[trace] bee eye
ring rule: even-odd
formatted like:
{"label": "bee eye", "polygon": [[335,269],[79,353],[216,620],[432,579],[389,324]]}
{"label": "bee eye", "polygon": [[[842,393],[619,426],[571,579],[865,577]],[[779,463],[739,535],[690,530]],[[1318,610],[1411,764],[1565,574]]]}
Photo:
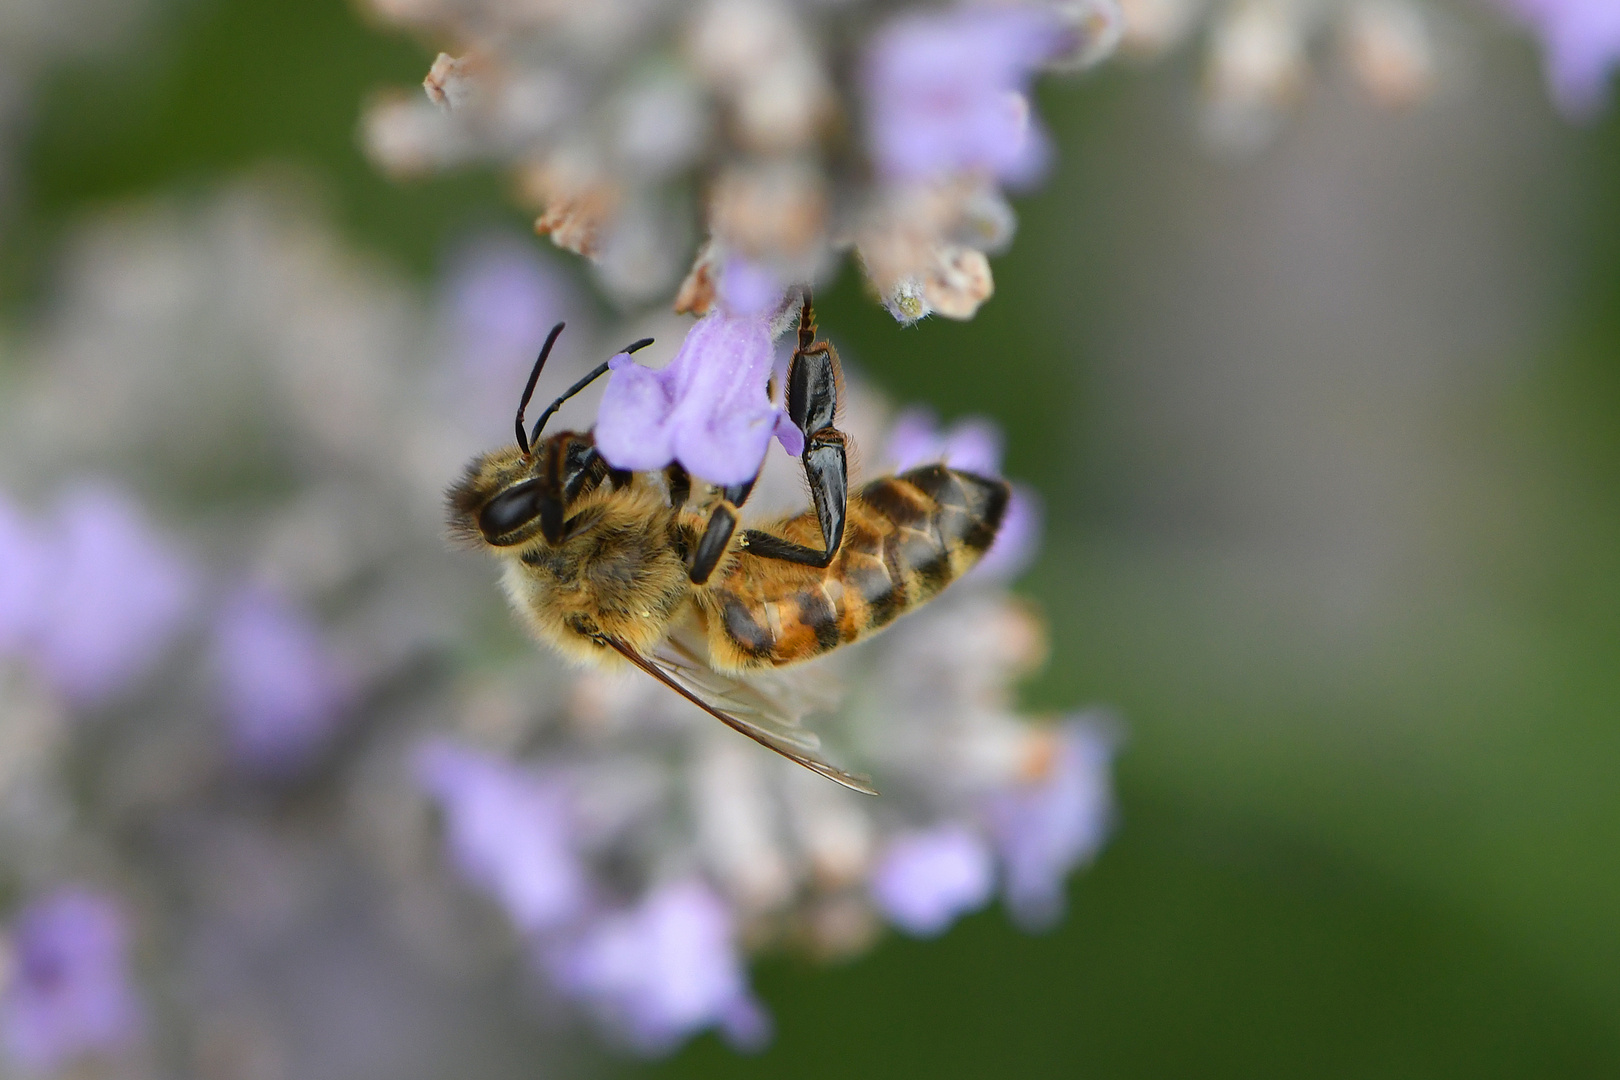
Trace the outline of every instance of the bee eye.
{"label": "bee eye", "polygon": [[478,514],[478,524],[486,540],[498,547],[517,542],[523,537],[512,537],[538,517],[542,533],[555,544],[562,535],[562,506],[556,498],[550,496],[540,480],[530,480],[507,489],[490,500]]}

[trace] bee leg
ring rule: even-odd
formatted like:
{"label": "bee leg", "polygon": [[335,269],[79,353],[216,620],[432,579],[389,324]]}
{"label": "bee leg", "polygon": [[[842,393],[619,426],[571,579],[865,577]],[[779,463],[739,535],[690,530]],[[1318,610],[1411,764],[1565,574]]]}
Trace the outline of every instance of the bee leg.
{"label": "bee leg", "polygon": [[702,585],[706,583],[726,551],[738,521],[737,508],[746,501],[758,480],[757,472],[754,477],[742,483],[721,487],[721,501],[712,512],[707,526],[692,555],[689,576],[693,584]]}
{"label": "bee leg", "polygon": [[689,475],[679,463],[672,463],[664,469],[664,473],[670,496],[670,504],[678,509],[688,501],[691,491],[691,480]]}
{"label": "bee leg", "polygon": [[561,483],[564,505],[571,504],[582,496],[595,490],[605,481],[611,481],[614,487],[628,486],[630,474],[623,470],[613,469],[592,445],[576,453],[575,449],[579,444],[569,450],[568,459],[561,463]]}
{"label": "bee leg", "polygon": [[815,343],[813,319],[808,299],[801,313],[798,348],[789,367],[787,386],[788,415],[806,436],[802,460],[825,546],[822,550],[791,542],[763,531],[746,530],[742,545],[755,556],[819,567],[829,566],[841,546],[845,525],[848,496],[847,454],[844,434],[834,426],[840,378],[836,355],[828,342]]}
{"label": "bee leg", "polygon": [[706,584],[725,552],[737,525],[738,515],[735,507],[729,502],[722,502],[715,506],[703,535],[694,549],[688,575],[692,583],[698,585]]}
{"label": "bee leg", "polygon": [[757,472],[752,478],[742,483],[726,486],[721,489],[722,497],[735,507],[740,507],[746,502],[759,478],[759,474]]}
{"label": "bee leg", "polygon": [[[678,508],[682,506],[689,500],[691,493],[691,477],[678,462],[665,467],[664,476],[669,489],[671,505]],[[743,505],[751,493],[758,479],[758,472],[754,477],[742,483],[723,486],[720,490],[722,498],[736,507]]]}

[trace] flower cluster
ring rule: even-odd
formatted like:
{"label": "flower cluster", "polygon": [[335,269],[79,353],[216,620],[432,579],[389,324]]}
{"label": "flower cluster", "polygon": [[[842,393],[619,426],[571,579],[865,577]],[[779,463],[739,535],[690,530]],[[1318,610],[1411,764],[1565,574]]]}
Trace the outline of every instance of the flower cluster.
{"label": "flower cluster", "polygon": [[[772,1019],[747,977],[756,950],[788,946],[822,957],[860,952],[884,926],[926,937],[999,897],[1017,924],[1038,930],[1059,916],[1068,874],[1094,855],[1110,821],[1108,722],[1086,715],[1048,723],[1019,715],[1012,687],[1044,655],[1039,619],[1005,590],[1039,539],[1034,496],[1020,490],[998,546],[973,574],[880,636],[783,677],[839,760],[873,774],[883,799],[852,794],[745,741],[647,678],[574,671],[520,639],[483,561],[445,551],[439,492],[466,458],[504,436],[537,339],[558,313],[579,310],[566,278],[524,240],[480,239],[457,256],[434,303],[353,260],[301,211],[247,186],[196,207],[158,207],[115,215],[82,232],[66,254],[58,302],[21,342],[13,390],[0,405],[0,712],[0,877],[24,904],[7,918],[11,958],[0,998],[0,1063],[49,1075],[90,1057],[146,1055],[159,1073],[318,1075],[358,1053],[343,1017],[363,1013],[389,1046],[364,1051],[374,1073],[430,1076],[441,1045],[513,1046],[490,1004],[524,978],[545,987],[535,1008],[577,1018],[635,1053],[661,1054],[709,1027],[743,1049],[769,1041]],[[1000,441],[983,421],[940,430],[924,412],[895,418],[851,375],[846,425],[874,471],[936,459],[994,472]],[[797,460],[759,444],[766,468],[747,509],[765,515],[803,507]],[[565,385],[605,354],[598,329],[571,321],[547,377]],[[743,332],[767,373],[776,360],[768,325],[730,326],[730,298],[686,339]],[[704,419],[683,412],[646,427],[673,454],[701,454]],[[697,402],[673,364],[640,388],[654,401]],[[558,423],[588,427],[595,390],[568,406]],[[554,1020],[545,1025],[561,1063],[580,1042]],[[631,329],[679,339],[682,319],[657,320]],[[150,972],[164,993],[141,993]]]}
{"label": "flower cluster", "polygon": [[841,251],[853,248],[875,292],[898,320],[912,322],[931,314],[968,319],[992,292],[988,258],[1009,243],[1015,219],[1001,190],[1039,180],[1051,152],[1027,96],[1039,71],[1087,67],[1110,52],[1121,26],[1114,0],[1043,0],[946,8],[887,3],[854,6],[779,0],[699,0],[663,3],[611,0],[585,5],[519,5],[500,0],[368,0],[378,15],[457,50],[441,56],[426,79],[427,97],[390,96],[372,104],[365,122],[372,157],[393,173],[407,175],[472,160],[492,161],[515,171],[523,196],[541,212],[536,227],[561,247],[588,257],[606,291],[628,304],[674,299],[676,311],[704,313],[728,278],[769,276],[779,290],[827,277]]}

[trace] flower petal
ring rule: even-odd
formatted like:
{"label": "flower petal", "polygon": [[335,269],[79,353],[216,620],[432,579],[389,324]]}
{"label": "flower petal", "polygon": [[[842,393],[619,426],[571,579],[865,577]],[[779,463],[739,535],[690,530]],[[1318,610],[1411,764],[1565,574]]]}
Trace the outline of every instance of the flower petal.
{"label": "flower petal", "polygon": [[233,754],[239,765],[268,774],[292,772],[307,764],[333,735],[353,697],[353,681],[313,620],[280,598],[263,590],[245,589],[228,599],[215,630],[214,659]]}
{"label": "flower petal", "polygon": [[419,748],[415,764],[420,786],[438,801],[444,815],[448,846],[464,879],[496,898],[514,924],[525,932],[549,931],[582,913],[589,892],[585,873],[574,850],[573,825],[567,792],[561,781],[444,740],[435,740]]}
{"label": "flower petal", "polygon": [[900,929],[917,937],[932,937],[944,932],[957,917],[985,906],[993,893],[994,879],[991,852],[984,840],[960,825],[946,824],[940,828],[896,837],[873,874],[872,896],[887,918]]}
{"label": "flower petal", "polygon": [[57,512],[60,544],[55,554],[55,578],[32,643],[37,660],[46,677],[65,695],[81,704],[95,705],[117,694],[153,667],[188,615],[196,592],[196,571],[151,525],[132,499],[111,487],[87,486],[65,496]]}
{"label": "flower petal", "polygon": [[880,33],[868,55],[864,72],[868,102],[868,143],[879,172],[894,180],[935,180],[972,172],[986,172],[1005,182],[1026,183],[1037,179],[1050,156],[1046,136],[1034,122],[1023,94],[1038,67],[1064,50],[1066,34],[1054,14],[1037,8],[1012,5],[903,16]]}
{"label": "flower petal", "polygon": [[1101,725],[1076,718],[1054,732],[1055,751],[1043,777],[1008,789],[992,798],[987,809],[1003,865],[1005,901],[1014,921],[1030,932],[1051,927],[1063,913],[1066,877],[1075,867],[1091,858],[1102,844],[1112,823],[1112,799],[1109,768],[1116,742]]}
{"label": "flower petal", "polygon": [[614,467],[641,470],[657,469],[677,460],[694,476],[720,485],[746,482],[758,472],[771,436],[777,432],[780,410],[771,404],[766,391],[774,356],[770,332],[770,314],[736,315],[717,308],[693,326],[673,360],[663,371],[651,371],[622,356],[611,361],[613,374],[599,412],[596,431],[597,446]]}
{"label": "flower petal", "polygon": [[142,1016],[128,972],[126,916],[113,901],[80,888],[64,888],[31,903],[19,916],[11,935],[15,969],[0,1003],[0,1039],[9,1058],[30,1073],[51,1073],[85,1054],[106,1053],[129,1045],[138,1035]]}
{"label": "flower petal", "polygon": [[576,940],[557,946],[546,956],[551,977],[560,990],[583,1003],[645,1055],[665,1054],[695,1032],[716,1025],[740,1048],[757,1049],[770,1037],[769,1018],[752,994],[736,947],[732,912],[708,886],[695,879],[667,884],[648,895],[633,909],[602,918]]}
{"label": "flower petal", "polygon": [[595,428],[596,445],[606,460],[616,468],[639,470],[661,469],[674,459],[669,424],[674,405],[665,372],[655,371],[637,364],[625,353],[610,359],[611,376],[603,395]]}

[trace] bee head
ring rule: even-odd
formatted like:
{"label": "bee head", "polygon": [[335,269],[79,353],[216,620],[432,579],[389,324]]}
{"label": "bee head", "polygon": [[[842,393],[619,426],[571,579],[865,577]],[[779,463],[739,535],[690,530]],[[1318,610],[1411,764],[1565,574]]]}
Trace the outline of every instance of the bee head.
{"label": "bee head", "polygon": [[610,471],[596,452],[590,433],[561,432],[544,439],[526,454],[509,447],[481,456],[470,464],[462,480],[449,493],[449,524],[455,535],[497,548],[520,545],[540,536],[554,546],[565,538],[568,509],[582,495],[598,486]]}
{"label": "bee head", "polygon": [[[545,424],[563,403],[610,369],[604,361],[544,410],[531,433],[525,429],[525,413],[541,373],[564,324],[559,322],[549,333],[522,393],[515,420],[516,444],[474,459],[461,481],[448,494],[451,533],[472,543],[504,548],[522,544],[539,535],[555,547],[566,536],[568,507],[610,477],[627,482],[628,476],[610,468],[596,451],[591,433],[561,432],[541,440]],[[623,353],[630,354],[653,342],[644,338],[628,346]]]}

